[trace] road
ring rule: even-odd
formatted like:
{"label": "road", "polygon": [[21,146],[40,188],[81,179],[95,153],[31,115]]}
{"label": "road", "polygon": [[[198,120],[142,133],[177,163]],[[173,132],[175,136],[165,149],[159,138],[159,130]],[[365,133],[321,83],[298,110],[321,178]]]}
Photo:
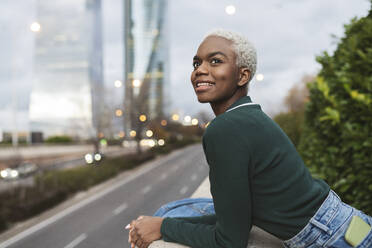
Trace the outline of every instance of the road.
{"label": "road", "polygon": [[[83,155],[76,156],[71,155],[67,158],[57,159],[51,160],[47,163],[43,164],[43,165],[39,171],[44,170],[56,170],[67,169],[79,166],[87,166]],[[0,177],[0,192],[5,191],[18,186],[32,186],[34,183],[34,175],[30,175],[25,178],[20,178],[9,180],[5,180]],[[120,147],[110,147],[103,150],[105,151],[104,155],[111,158],[128,154],[133,153],[137,150],[135,148],[131,147],[124,149]]]}
{"label": "road", "polygon": [[129,247],[127,240],[127,231],[123,229],[130,221],[140,215],[152,215],[159,207],[167,202],[188,197],[192,194],[208,174],[208,167],[200,144],[184,148],[154,161],[146,164],[119,182],[106,188],[102,191],[87,198],[31,228],[0,244],[0,248],[8,247],[13,248],[90,248],[124,248]]}

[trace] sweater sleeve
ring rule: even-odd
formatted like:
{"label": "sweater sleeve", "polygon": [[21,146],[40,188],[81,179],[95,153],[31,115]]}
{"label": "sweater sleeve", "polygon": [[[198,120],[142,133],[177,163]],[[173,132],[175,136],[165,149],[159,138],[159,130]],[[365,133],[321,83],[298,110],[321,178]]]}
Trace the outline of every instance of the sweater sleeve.
{"label": "sweater sleeve", "polygon": [[208,215],[193,217],[177,217],[176,219],[184,220],[185,221],[191,223],[200,223],[204,224],[213,225],[216,223],[216,215],[214,214],[212,215]]}
{"label": "sweater sleeve", "polygon": [[210,173],[211,191],[213,198],[216,215],[216,224],[197,223],[189,222],[183,219],[168,218],[164,220],[161,230],[164,240],[181,243],[195,248],[233,247],[245,248],[247,246],[249,233],[252,225],[251,214],[251,196],[249,178],[249,152],[238,136],[239,132],[229,125],[212,125],[212,123],[205,133],[203,140],[204,149],[210,169]]}

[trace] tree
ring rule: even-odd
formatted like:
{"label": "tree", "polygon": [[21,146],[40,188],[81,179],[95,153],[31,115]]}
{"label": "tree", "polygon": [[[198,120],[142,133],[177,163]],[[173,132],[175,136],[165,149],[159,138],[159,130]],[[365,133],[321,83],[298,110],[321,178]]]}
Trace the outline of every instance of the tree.
{"label": "tree", "polygon": [[315,80],[315,77],[310,75],[306,75],[302,77],[302,78],[300,83],[294,85],[290,90],[288,94],[285,99],[285,104],[288,110],[289,111],[280,113],[274,117],[274,121],[279,125],[288,136],[296,147],[298,146],[302,133],[303,128],[304,116],[305,104],[308,100],[309,91],[306,85],[311,82]]}
{"label": "tree", "polygon": [[301,139],[300,150],[306,164],[312,168],[314,172],[325,179],[337,193],[341,195],[344,201],[371,214],[372,209],[372,104],[372,12],[371,9],[368,16],[359,19],[353,18],[351,23],[345,26],[345,35],[340,41],[335,52],[332,56],[326,52],[317,57],[317,61],[321,64],[322,68],[315,82],[310,85],[310,99],[305,111],[305,131]]}

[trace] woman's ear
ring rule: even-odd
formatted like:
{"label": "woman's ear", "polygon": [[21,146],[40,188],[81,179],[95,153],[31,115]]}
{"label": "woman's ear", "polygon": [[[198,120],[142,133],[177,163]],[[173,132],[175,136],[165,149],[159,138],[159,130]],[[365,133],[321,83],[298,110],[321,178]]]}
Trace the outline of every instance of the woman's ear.
{"label": "woman's ear", "polygon": [[250,72],[248,68],[247,68],[244,67],[239,69],[239,75],[240,73],[238,85],[239,86],[241,87],[247,85],[250,78],[251,73]]}

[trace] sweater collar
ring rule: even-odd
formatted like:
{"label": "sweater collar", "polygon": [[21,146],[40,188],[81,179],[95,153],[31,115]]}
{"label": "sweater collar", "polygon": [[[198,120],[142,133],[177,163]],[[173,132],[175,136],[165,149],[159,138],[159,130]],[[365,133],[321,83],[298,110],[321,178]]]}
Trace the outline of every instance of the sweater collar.
{"label": "sweater collar", "polygon": [[248,103],[252,103],[252,101],[250,97],[251,96],[246,96],[242,97],[235,102],[231,105],[230,105],[226,111],[242,104]]}

